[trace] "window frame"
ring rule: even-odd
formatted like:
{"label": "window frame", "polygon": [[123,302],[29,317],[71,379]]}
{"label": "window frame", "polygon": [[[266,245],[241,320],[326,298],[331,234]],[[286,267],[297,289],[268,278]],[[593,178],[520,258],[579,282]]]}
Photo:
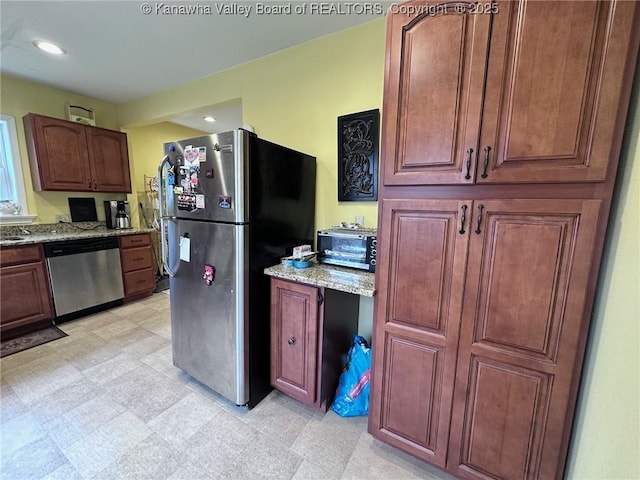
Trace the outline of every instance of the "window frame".
{"label": "window frame", "polygon": [[17,136],[17,128],[15,118],[11,115],[0,112],[0,120],[7,125],[8,143],[11,154],[11,168],[13,172],[13,177],[14,186],[17,198],[16,200],[20,207],[21,213],[17,215],[0,213],[0,224],[4,225],[9,224],[25,224],[32,223],[36,216],[28,213],[28,205],[25,186],[25,179],[22,167],[22,159]]}

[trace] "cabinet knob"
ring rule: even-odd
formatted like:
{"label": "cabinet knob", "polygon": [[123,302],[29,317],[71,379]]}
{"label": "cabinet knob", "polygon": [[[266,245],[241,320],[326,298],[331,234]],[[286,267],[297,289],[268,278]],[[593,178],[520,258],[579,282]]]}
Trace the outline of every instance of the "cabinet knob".
{"label": "cabinet knob", "polygon": [[295,337],[291,336],[293,337],[290,337],[287,341],[288,344],[290,345],[294,345],[296,341]]}

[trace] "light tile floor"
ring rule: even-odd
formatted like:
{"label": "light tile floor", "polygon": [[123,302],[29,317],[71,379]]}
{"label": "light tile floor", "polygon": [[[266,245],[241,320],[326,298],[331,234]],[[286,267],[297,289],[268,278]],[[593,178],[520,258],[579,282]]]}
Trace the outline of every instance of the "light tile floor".
{"label": "light tile floor", "polygon": [[274,391],[252,410],[236,407],[171,365],[169,297],[163,292],[141,301],[59,325],[68,337],[4,358],[0,362],[0,479],[14,480],[29,479],[259,479],[453,479],[442,472],[375,439],[366,432],[366,417],[342,418],[330,411],[324,414]]}

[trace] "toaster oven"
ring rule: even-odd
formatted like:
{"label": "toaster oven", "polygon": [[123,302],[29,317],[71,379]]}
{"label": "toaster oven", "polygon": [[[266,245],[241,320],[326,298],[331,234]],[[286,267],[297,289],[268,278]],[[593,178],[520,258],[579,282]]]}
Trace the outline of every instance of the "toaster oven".
{"label": "toaster oven", "polygon": [[377,234],[375,229],[370,229],[360,228],[356,229],[342,228],[333,228],[317,231],[317,257],[319,263],[330,264],[354,268],[375,272],[377,243]]}

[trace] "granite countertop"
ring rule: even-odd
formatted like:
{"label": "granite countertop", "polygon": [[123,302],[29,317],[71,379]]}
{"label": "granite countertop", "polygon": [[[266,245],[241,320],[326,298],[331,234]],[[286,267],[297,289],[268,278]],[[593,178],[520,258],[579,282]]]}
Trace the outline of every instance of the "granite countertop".
{"label": "granite countertop", "polygon": [[[0,230],[0,247],[7,247],[50,242],[90,238],[109,237],[153,232],[156,230],[149,228],[135,228],[118,230],[114,229],[107,229],[103,222],[78,222],[74,223],[38,224],[20,226],[3,226]],[[24,229],[30,233],[24,233]]]}
{"label": "granite countertop", "polygon": [[285,266],[281,264],[264,269],[264,274],[274,277],[298,282],[316,286],[320,286],[346,292],[369,297],[373,297],[375,293],[375,274],[367,271],[348,268],[324,264],[313,263],[311,267],[301,269],[291,266]]}

